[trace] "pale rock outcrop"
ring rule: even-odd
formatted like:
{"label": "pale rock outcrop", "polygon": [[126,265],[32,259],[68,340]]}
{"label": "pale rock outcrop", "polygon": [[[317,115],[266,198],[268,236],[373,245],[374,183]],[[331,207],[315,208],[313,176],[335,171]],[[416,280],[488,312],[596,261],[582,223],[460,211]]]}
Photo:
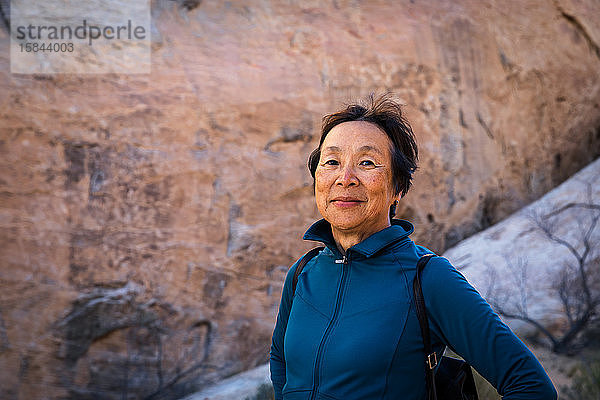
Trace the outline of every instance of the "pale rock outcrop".
{"label": "pale rock outcrop", "polygon": [[598,3],[592,0],[521,1],[462,1],[404,2],[388,1],[216,2],[156,0],[152,2],[152,65],[148,75],[10,75],[7,1],[0,8],[0,136],[0,398],[74,398],[175,397],[266,361],[282,281],[289,264],[312,245],[299,240],[303,232],[317,216],[305,160],[316,144],[321,116],[373,91],[393,90],[403,101],[420,143],[420,167],[413,189],[401,203],[399,215],[416,223],[414,239],[439,251],[496,222],[545,193],[600,154],[600,72]]}
{"label": "pale rock outcrop", "polygon": [[[558,339],[567,331],[569,326],[567,306],[573,320],[585,310],[584,298],[586,289],[597,304],[600,299],[600,205],[600,158],[541,198],[497,224],[461,242],[456,246],[447,250],[444,254],[498,311],[506,315],[520,318],[505,318],[516,332],[525,335],[539,333],[537,327],[530,322],[525,322],[526,317],[539,323]],[[580,284],[581,271],[586,277],[586,286]],[[541,335],[540,339],[547,341],[547,337]]]}
{"label": "pale rock outcrop", "polygon": [[236,375],[226,379],[201,391],[186,397],[183,400],[269,400],[273,398],[273,390],[269,372],[269,365],[265,364],[250,370]]}

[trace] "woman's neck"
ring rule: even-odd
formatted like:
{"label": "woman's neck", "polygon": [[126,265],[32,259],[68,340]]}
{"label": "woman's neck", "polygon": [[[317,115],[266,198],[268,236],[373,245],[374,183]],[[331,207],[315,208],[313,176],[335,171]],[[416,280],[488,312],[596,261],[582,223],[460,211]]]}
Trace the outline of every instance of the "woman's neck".
{"label": "woman's neck", "polygon": [[386,226],[382,226],[369,230],[343,230],[337,229],[332,226],[332,232],[336,245],[342,254],[345,254],[347,249],[361,242],[373,234],[390,226],[391,226],[389,220]]}

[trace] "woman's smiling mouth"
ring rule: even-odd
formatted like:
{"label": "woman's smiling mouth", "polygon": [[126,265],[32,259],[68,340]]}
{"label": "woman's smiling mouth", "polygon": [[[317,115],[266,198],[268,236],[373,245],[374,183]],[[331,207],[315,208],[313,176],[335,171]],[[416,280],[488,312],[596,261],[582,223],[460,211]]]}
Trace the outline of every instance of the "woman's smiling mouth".
{"label": "woman's smiling mouth", "polygon": [[356,206],[359,205],[365,201],[354,197],[342,196],[334,198],[330,202],[338,207],[343,207],[343,208]]}

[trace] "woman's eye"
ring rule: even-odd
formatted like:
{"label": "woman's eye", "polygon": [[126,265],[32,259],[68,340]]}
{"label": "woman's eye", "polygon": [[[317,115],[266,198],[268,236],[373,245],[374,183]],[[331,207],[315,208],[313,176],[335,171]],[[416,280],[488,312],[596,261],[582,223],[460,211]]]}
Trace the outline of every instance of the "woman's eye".
{"label": "woman's eye", "polygon": [[375,163],[373,161],[369,160],[364,160],[360,162],[360,165],[365,166],[375,166]]}
{"label": "woman's eye", "polygon": [[327,165],[337,165],[339,164],[337,160],[336,160],[331,159],[326,161],[322,164]]}

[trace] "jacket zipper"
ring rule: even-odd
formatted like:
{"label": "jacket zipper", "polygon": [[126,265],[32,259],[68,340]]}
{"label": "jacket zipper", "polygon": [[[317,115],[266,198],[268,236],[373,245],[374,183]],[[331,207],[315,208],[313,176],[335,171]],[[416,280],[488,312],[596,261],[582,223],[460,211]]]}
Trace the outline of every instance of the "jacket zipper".
{"label": "jacket zipper", "polygon": [[326,329],[318,348],[314,370],[313,383],[310,400],[315,400],[317,389],[320,383],[319,375],[322,359],[323,348],[339,316],[341,302],[343,298],[348,271],[349,270],[348,266],[349,260],[345,254],[341,260],[335,260],[335,264],[342,264],[342,275],[338,289],[336,301],[333,315]]}

